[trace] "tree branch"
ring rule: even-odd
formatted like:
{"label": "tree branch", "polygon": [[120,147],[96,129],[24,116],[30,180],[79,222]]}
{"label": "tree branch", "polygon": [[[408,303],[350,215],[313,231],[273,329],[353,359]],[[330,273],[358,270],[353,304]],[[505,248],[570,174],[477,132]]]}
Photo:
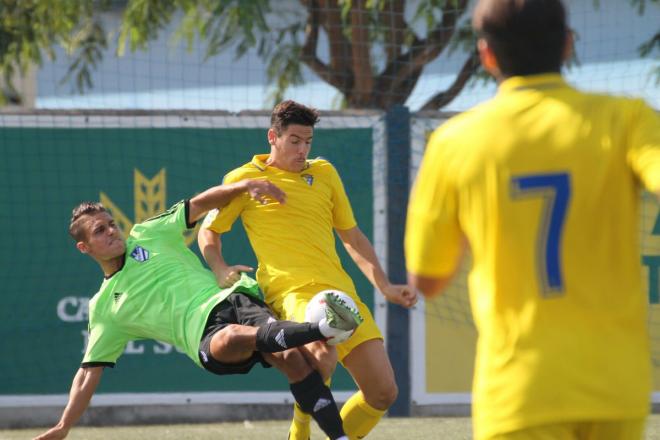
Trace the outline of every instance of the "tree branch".
{"label": "tree branch", "polygon": [[351,43],[344,33],[344,29],[340,6],[336,0],[319,0],[320,9],[322,13],[321,16],[321,25],[327,34],[328,40],[330,59],[330,65],[333,71],[338,72],[343,72],[344,80],[347,84],[352,82],[351,61]]}
{"label": "tree branch", "polygon": [[405,40],[405,36],[408,30],[408,26],[404,18],[405,0],[393,0],[388,3],[390,6],[381,13],[379,22],[384,25],[385,31],[385,49],[388,64],[392,62],[400,55],[403,44]]}
{"label": "tree branch", "polygon": [[475,49],[470,55],[463,65],[460,71],[452,84],[444,91],[439,93],[432,97],[422,106],[420,110],[436,110],[443,107],[451,102],[463,89],[467,82],[479,68],[480,64],[477,50]]}
{"label": "tree branch", "polygon": [[426,39],[422,40],[415,38],[410,50],[403,54],[399,55],[396,59],[389,63],[385,70],[378,76],[378,90],[385,91],[393,89],[397,87],[404,82],[409,81],[409,77],[422,68],[438,56],[446,47],[450,41],[454,33],[458,19],[462,16],[466,9],[467,4],[467,0],[460,0],[457,4],[455,8],[446,7],[443,11],[442,20],[428,35]]}
{"label": "tree branch", "polygon": [[360,106],[367,106],[371,99],[373,89],[374,81],[371,60],[371,44],[369,38],[369,13],[367,9],[365,0],[354,0],[354,4],[351,8],[350,13],[352,44],[351,60],[352,70],[354,77],[354,86],[352,96],[352,104]]}
{"label": "tree branch", "polygon": [[319,31],[320,8],[315,0],[310,0],[301,2],[307,7],[308,13],[308,17],[305,32],[305,41],[301,53],[301,60],[324,81],[332,85],[344,93],[348,92],[345,88],[345,81],[343,81],[340,74],[336,70],[332,69],[326,64],[321,61],[316,55],[317,51]]}

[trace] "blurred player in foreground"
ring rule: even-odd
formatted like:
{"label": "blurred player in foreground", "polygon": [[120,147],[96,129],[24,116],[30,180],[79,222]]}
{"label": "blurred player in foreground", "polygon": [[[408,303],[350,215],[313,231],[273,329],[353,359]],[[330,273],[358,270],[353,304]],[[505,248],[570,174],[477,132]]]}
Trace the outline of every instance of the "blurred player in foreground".
{"label": "blurred player in foreground", "polygon": [[[307,303],[317,292],[327,289],[337,289],[348,293],[355,301],[365,321],[347,341],[336,346],[337,350],[325,344],[315,342],[303,347],[325,377],[329,377],[334,370],[338,358],[350,373],[360,390],[351,397],[341,409],[345,429],[350,438],[362,438],[368,434],[395,399],[398,391],[390,361],[384,347],[383,338],[367,306],[361,302],[351,279],[343,269],[335,247],[335,230],[351,257],[370,282],[390,301],[408,308],[415,304],[416,296],[407,286],[392,284],[383,270],[371,244],[358,226],[338,172],[331,163],[323,159],[308,160],[315,125],[318,121],[318,111],[292,101],[284,101],[274,108],[267,136],[271,154],[255,155],[251,161],[227,174],[223,182],[228,183],[247,178],[268,178],[287,193],[287,203],[283,205],[275,203],[259,204],[246,197],[236,197],[224,208],[210,212],[199,232],[199,245],[204,257],[216,276],[220,286],[232,285],[242,271],[253,269],[240,265],[228,265],[222,257],[220,235],[230,230],[233,223],[240,216],[258,260],[257,279],[265,295],[266,302],[281,318],[303,322]],[[309,440],[309,415],[296,406],[289,439]]]}
{"label": "blurred player in foreground", "polygon": [[89,340],[81,367],[74,378],[68,403],[58,424],[37,439],[63,439],[86,409],[99,382],[104,367],[113,367],[129,341],[139,339],[153,339],[171,344],[181,349],[200,367],[218,375],[247,373],[255,364],[274,365],[288,377],[291,391],[299,405],[314,415],[319,425],[330,438],[345,438],[339,412],[332,395],[319,373],[313,369],[298,349],[290,349],[314,341],[340,336],[355,329],[360,321],[359,315],[329,295],[326,318],[317,324],[277,321],[265,304],[255,281],[244,275],[230,287],[219,291],[215,277],[186,246],[182,234],[210,209],[223,206],[233,198],[245,194],[261,203],[270,199],[283,204],[286,195],[272,183],[262,180],[244,180],[232,184],[213,187],[187,201],[182,201],[160,215],[134,226],[127,240],[123,238],[110,214],[99,203],[83,203],[74,209],[69,229],[79,251],[92,257],[102,269],[105,279],[99,291],[89,302]]}
{"label": "blurred player in foreground", "polygon": [[647,300],[642,292],[639,247],[639,209],[641,188],[660,194],[660,125],[655,112],[640,100],[583,93],[565,83],[559,69],[572,50],[572,37],[567,25],[565,9],[559,0],[479,0],[473,18],[482,66],[500,82],[495,98],[442,124],[431,137],[410,200],[406,233],[406,256],[410,282],[430,298],[441,292],[452,278],[468,245],[473,259],[469,282],[472,310],[479,333],[473,390],[473,419],[475,439],[641,439],[650,403],[651,377],[647,321]]}

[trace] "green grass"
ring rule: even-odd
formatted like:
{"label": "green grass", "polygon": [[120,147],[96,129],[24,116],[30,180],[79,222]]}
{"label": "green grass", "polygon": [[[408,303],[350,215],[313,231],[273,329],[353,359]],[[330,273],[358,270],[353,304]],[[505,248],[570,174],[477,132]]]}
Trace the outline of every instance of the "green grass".
{"label": "green grass", "polygon": [[[247,422],[229,423],[181,425],[132,426],[105,428],[78,427],[72,430],[67,438],[73,440],[105,440],[110,439],[133,440],[155,439],[164,440],[186,439],[205,440],[229,439],[234,440],[259,440],[286,439],[289,421],[267,421]],[[470,439],[470,418],[384,418],[368,438],[375,440],[395,439],[403,440],[439,438],[454,439]],[[30,429],[24,430],[0,431],[0,440],[30,439],[43,430]],[[324,438],[321,431],[313,424],[312,440]]]}
{"label": "green grass", "polygon": [[[66,439],[75,440],[106,440],[110,439],[131,440],[158,439],[163,440],[216,440],[220,439],[243,440],[260,440],[285,439],[289,421],[266,421],[252,422],[246,421],[239,423],[223,423],[213,424],[134,426],[93,428],[87,427],[74,428]],[[368,437],[369,440],[392,440],[441,439],[458,440],[471,438],[470,418],[384,418]],[[23,430],[0,430],[0,440],[20,440],[29,439],[44,431],[40,429],[25,429]],[[653,415],[648,419],[646,439],[660,439],[660,415]],[[319,440],[324,438],[320,430],[313,425],[312,440]]]}

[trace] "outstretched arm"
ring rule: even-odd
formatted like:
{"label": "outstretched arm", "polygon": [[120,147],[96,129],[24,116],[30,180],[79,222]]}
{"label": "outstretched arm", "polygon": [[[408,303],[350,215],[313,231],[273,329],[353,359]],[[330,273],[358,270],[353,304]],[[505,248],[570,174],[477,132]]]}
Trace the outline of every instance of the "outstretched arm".
{"label": "outstretched arm", "polygon": [[239,280],[241,272],[250,272],[254,270],[252,267],[241,265],[228,265],[224,259],[222,252],[222,246],[220,234],[212,230],[205,228],[201,228],[198,233],[198,245],[203,257],[214,274],[220,288],[225,288],[229,287]]}
{"label": "outstretched arm", "polygon": [[80,418],[88,406],[102,375],[103,367],[90,367],[79,369],[73,380],[69,396],[69,400],[57,425],[39,436],[34,440],[41,440],[62,439],[66,437],[70,429]]}
{"label": "outstretched arm", "polygon": [[414,288],[422,293],[425,298],[431,298],[443,293],[444,289],[448,286],[453,277],[445,277],[441,278],[429,277],[408,273],[408,283]]}
{"label": "outstretched arm", "polygon": [[417,300],[416,292],[407,285],[392,285],[379,262],[374,249],[370,241],[357,226],[353,228],[345,230],[336,230],[347,251],[356,264],[366,277],[385,297],[389,301],[408,308],[413,306]]}
{"label": "outstretched arm", "polygon": [[428,276],[416,274],[408,271],[407,277],[409,285],[415,289],[421,292],[424,297],[428,299],[442,294],[449,285],[460,269],[460,263],[463,259],[468,247],[467,241],[464,239],[462,243],[460,254],[457,263],[453,272],[446,276]]}
{"label": "outstretched arm", "polygon": [[234,183],[219,185],[208,189],[190,199],[188,219],[188,223],[192,224],[212,209],[223,207],[235,197],[246,192],[254,199],[261,203],[266,203],[269,197],[276,200],[280,203],[284,203],[286,198],[285,193],[272,183],[266,180],[256,179],[246,179]]}

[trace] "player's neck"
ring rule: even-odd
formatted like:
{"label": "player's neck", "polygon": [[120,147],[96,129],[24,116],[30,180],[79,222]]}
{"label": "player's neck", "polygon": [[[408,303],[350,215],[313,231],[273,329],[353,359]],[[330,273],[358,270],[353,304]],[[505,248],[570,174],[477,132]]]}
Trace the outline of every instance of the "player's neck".
{"label": "player's neck", "polygon": [[265,163],[267,166],[276,168],[280,170],[288,172],[295,173],[302,171],[302,169],[292,168],[276,157],[271,153]]}
{"label": "player's neck", "polygon": [[104,278],[109,278],[123,268],[125,260],[125,254],[120,254],[122,255],[106,260],[97,260],[104,274]]}

